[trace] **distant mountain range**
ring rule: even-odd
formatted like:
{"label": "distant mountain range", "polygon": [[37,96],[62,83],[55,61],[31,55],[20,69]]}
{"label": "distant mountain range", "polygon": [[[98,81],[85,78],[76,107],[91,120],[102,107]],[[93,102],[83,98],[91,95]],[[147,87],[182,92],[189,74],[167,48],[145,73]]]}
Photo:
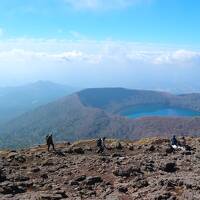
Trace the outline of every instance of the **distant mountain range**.
{"label": "distant mountain range", "polygon": [[54,83],[47,81],[39,81],[34,83],[22,86],[14,87],[0,87],[0,124],[12,119],[20,115],[25,112],[29,111],[39,106],[55,100],[63,96],[65,96],[75,91],[75,89],[71,87]]}
{"label": "distant mountain range", "polygon": [[200,117],[190,117],[186,118],[178,117],[168,118],[152,117],[137,119],[129,119],[120,115],[120,112],[125,109],[140,105],[163,105],[173,107],[185,108],[200,112],[200,94],[191,94],[175,95],[163,92],[148,91],[140,90],[131,90],[120,88],[98,88],[96,89],[87,89],[67,96],[55,101],[39,107],[12,120],[0,127],[0,147],[12,147],[10,148],[29,146],[44,142],[44,138],[46,134],[52,132],[56,141],[63,140],[75,140],[103,136],[121,138],[137,139],[148,136],[180,134],[199,135],[200,131]]}

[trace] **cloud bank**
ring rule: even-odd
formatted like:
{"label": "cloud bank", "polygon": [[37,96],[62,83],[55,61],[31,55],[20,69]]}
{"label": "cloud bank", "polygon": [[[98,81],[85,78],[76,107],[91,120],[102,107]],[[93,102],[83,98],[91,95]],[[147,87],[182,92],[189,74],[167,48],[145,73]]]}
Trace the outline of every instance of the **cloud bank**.
{"label": "cloud bank", "polygon": [[10,61],[11,59],[15,62],[19,61],[36,60],[76,62],[80,61],[85,63],[100,64],[106,60],[114,61],[119,62],[132,62],[133,65],[135,61],[138,62],[150,64],[155,66],[164,64],[173,65],[197,64],[200,60],[200,51],[194,51],[176,47],[172,47],[152,44],[147,44],[127,42],[115,41],[108,40],[102,41],[85,40],[73,41],[68,40],[46,39],[25,39],[21,39],[5,40],[4,42],[0,42],[0,61]]}
{"label": "cloud bank", "polygon": [[39,80],[48,80],[65,83],[79,87],[81,86],[86,87],[119,86],[126,87],[151,89],[157,87],[157,89],[169,86],[172,87],[181,81],[185,84],[190,85],[195,85],[198,79],[200,60],[200,51],[196,51],[181,47],[174,47],[163,45],[137,43],[107,40],[101,41],[84,40],[76,41],[51,39],[30,39],[23,38],[6,40],[0,42],[0,85],[11,84],[19,84]]}

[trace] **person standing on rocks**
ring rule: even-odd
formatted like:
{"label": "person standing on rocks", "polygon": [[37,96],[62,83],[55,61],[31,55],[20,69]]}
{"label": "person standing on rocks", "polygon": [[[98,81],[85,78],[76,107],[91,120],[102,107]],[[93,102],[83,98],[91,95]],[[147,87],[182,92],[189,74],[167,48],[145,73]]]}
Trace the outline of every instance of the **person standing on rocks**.
{"label": "person standing on rocks", "polygon": [[185,149],[186,148],[182,146],[178,140],[177,140],[175,135],[174,134],[171,140],[171,145],[173,149],[180,149],[184,151]]}
{"label": "person standing on rocks", "polygon": [[48,152],[50,149],[50,147],[51,145],[54,151],[55,149],[53,141],[53,137],[51,133],[49,136],[49,133],[46,137],[46,141],[48,148]]}
{"label": "person standing on rocks", "polygon": [[177,148],[178,144],[178,142],[175,135],[174,134],[171,140],[171,144],[173,148]]}
{"label": "person standing on rocks", "polygon": [[106,147],[105,144],[105,139],[106,139],[104,136],[103,138],[99,138],[97,141],[97,145],[98,149],[97,153],[103,153]]}

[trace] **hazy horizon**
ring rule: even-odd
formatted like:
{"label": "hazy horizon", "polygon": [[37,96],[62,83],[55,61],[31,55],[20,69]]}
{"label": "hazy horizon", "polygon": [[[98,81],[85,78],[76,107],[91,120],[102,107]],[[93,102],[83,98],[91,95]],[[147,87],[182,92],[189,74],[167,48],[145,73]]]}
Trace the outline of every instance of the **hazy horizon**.
{"label": "hazy horizon", "polygon": [[200,28],[198,25],[200,18],[199,10],[200,2],[183,0],[170,0],[166,1],[156,0],[113,0],[109,1],[101,0],[60,0],[28,1],[24,0],[20,1],[14,0],[12,2],[6,1],[1,1],[0,13],[0,86],[17,86],[35,82],[41,80],[45,80],[80,88],[97,87],[120,87],[142,89],[147,89],[164,90],[174,92],[200,92],[200,84],[198,82],[200,70],[199,66],[200,62],[200,37],[199,39]]}

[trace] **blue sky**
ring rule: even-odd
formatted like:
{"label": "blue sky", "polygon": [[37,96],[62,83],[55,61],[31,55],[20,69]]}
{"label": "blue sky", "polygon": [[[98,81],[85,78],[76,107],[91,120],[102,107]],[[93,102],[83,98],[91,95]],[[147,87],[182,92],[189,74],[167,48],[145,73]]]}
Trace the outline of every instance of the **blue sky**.
{"label": "blue sky", "polygon": [[10,85],[23,84],[41,79],[64,83],[75,86],[91,87],[112,86],[119,86],[135,88],[156,89],[188,88],[188,90],[200,90],[200,85],[198,85],[198,79],[200,60],[200,28],[199,24],[200,20],[200,1],[196,0],[99,0],[14,0],[10,1],[6,0],[2,0],[0,6],[0,85]]}
{"label": "blue sky", "polygon": [[154,42],[165,43],[188,44],[195,45],[200,43],[199,32],[200,34],[200,17],[199,13],[200,5],[200,1],[194,0],[190,1],[186,0],[124,0],[120,1],[116,0],[111,0],[111,4],[107,5],[106,1],[99,0],[103,4],[98,4],[98,0],[82,0],[82,5],[80,0],[42,0],[44,1],[38,0],[13,0],[11,1],[1,1],[0,12],[0,26],[5,35],[3,37],[21,37],[42,38],[40,37],[50,38],[54,37],[59,38],[70,38],[70,32],[74,31],[86,37],[99,40],[110,38],[118,40],[122,40],[138,42]]}
{"label": "blue sky", "polygon": [[117,40],[135,41],[142,42],[152,42],[196,45],[200,43],[199,35],[200,33],[200,25],[199,27],[200,15],[199,10],[200,2],[196,0],[116,0],[107,1],[103,0],[37,0],[14,0],[10,1],[2,0],[0,7],[0,26],[3,32],[5,38],[9,37],[54,38],[70,38],[70,34],[72,31],[89,38],[100,40],[110,38]]}

